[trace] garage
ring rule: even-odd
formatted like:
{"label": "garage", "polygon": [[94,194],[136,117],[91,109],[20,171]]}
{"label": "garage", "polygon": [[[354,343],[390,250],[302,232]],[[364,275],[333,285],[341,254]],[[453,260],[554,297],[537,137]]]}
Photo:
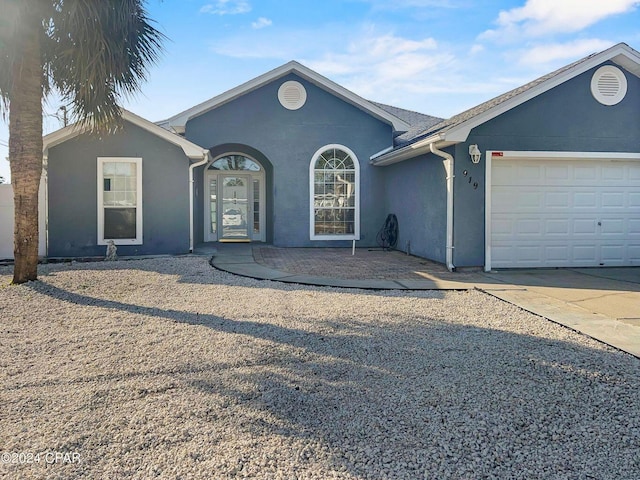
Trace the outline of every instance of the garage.
{"label": "garage", "polygon": [[486,269],[506,268],[559,267],[640,266],[640,154],[587,152],[508,152],[488,151],[487,156],[486,239]]}

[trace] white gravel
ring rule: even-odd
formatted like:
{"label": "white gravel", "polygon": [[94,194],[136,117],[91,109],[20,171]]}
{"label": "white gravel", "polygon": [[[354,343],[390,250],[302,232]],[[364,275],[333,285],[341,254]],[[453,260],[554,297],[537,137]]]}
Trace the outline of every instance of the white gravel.
{"label": "white gravel", "polygon": [[544,478],[549,479],[640,479],[640,361],[479,292],[380,292],[310,287],[241,278],[212,269],[205,258],[186,257],[148,260],[42,266],[39,282],[9,287],[10,267],[0,267],[0,447],[3,478],[342,479]]}

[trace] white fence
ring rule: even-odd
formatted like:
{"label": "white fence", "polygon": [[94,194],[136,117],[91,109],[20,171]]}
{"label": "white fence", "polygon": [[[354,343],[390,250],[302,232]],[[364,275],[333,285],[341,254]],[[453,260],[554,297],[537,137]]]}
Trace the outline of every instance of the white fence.
{"label": "white fence", "polygon": [[[14,241],[13,243],[14,227],[14,212],[13,189],[11,184],[0,184],[0,259],[13,259]],[[44,181],[40,185],[39,200],[39,256],[46,256],[46,217],[45,213],[46,209],[44,187]]]}

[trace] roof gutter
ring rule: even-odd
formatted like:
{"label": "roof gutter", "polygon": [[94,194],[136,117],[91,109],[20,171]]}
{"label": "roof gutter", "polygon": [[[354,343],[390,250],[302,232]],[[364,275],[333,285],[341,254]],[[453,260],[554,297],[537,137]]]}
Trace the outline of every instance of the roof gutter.
{"label": "roof gutter", "polygon": [[210,155],[209,150],[202,150],[202,160],[192,164],[189,167],[189,220],[190,224],[189,231],[189,249],[190,253],[193,253],[194,247],[194,173],[194,169],[207,163],[210,159]]}
{"label": "roof gutter", "polygon": [[453,251],[454,247],[453,236],[453,211],[454,205],[453,201],[454,179],[454,157],[447,153],[436,148],[435,144],[431,143],[429,146],[429,151],[433,154],[438,156],[444,159],[443,162],[446,174],[446,186],[447,190],[446,211],[446,265],[448,270],[452,272],[455,271],[455,267],[453,263]]}
{"label": "roof gutter", "polygon": [[441,134],[436,134],[401,148],[388,152],[383,151],[373,155],[370,159],[370,163],[375,166],[385,166],[406,160],[422,154],[431,152],[430,147],[431,144],[440,143],[446,140]]}

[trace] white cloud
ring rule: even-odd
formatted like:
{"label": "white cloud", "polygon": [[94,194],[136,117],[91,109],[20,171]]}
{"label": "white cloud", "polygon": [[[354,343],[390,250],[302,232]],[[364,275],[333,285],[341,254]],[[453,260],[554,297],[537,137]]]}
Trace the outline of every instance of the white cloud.
{"label": "white cloud", "polygon": [[213,52],[226,57],[284,62],[294,59],[363,97],[439,116],[447,116],[515,87],[520,79],[524,83],[531,79],[526,76],[517,80],[486,75],[479,76],[477,72],[493,61],[493,53],[488,49],[481,55],[470,55],[471,46],[459,47],[439,43],[434,37],[409,38],[393,31],[383,31],[370,24],[347,30],[342,25],[334,24],[324,29],[345,31],[345,36],[330,36],[319,42],[316,29],[304,30],[273,30],[261,35],[260,40],[243,32],[242,42],[237,36],[226,37],[212,44]]}
{"label": "white cloud", "polygon": [[275,31],[255,42],[245,37],[241,43],[237,38],[229,37],[212,45],[214,51],[223,56],[238,58],[274,59],[284,62],[295,58],[313,69],[363,96],[374,96],[381,99],[396,97],[402,92],[431,91],[449,88],[448,81],[439,75],[441,68],[450,68],[455,62],[455,56],[440,47],[436,40],[430,37],[414,39],[403,37],[391,32],[378,32],[374,26],[367,25],[352,30],[348,36],[331,38],[319,43],[316,29],[281,32]]}
{"label": "white cloud", "polygon": [[359,74],[376,70],[386,78],[398,76],[408,76],[427,69],[436,62],[440,55],[434,52],[437,48],[437,42],[432,38],[417,40],[408,39],[396,36],[392,33],[377,35],[370,29],[362,35],[351,40],[343,53],[325,54],[320,59],[310,60],[312,67],[322,65],[322,70],[328,74]]}
{"label": "white cloud", "polygon": [[200,13],[206,13],[220,15],[230,15],[247,13],[251,11],[251,5],[245,0],[217,0],[216,2],[205,5],[200,9]]}
{"label": "white cloud", "polygon": [[[350,35],[354,35],[353,30],[342,35],[319,35],[316,27],[308,29],[278,28],[259,32],[255,30],[221,36],[210,43],[213,52],[224,57],[246,59],[257,59],[261,60],[272,59],[284,61],[305,57],[317,58],[325,52],[343,50]],[[339,24],[327,24],[323,26],[324,31],[345,31],[344,26]]]}
{"label": "white cloud", "polygon": [[580,31],[610,16],[621,14],[634,10],[640,4],[639,0],[527,0],[524,6],[500,12],[496,21],[498,28],[484,32],[480,37],[486,39],[509,40],[525,37],[537,37],[557,33],[570,33]]}
{"label": "white cloud", "polygon": [[320,57],[303,60],[309,67],[330,77],[362,96],[381,98],[397,98],[399,92],[404,94],[442,88],[437,73],[440,69],[449,67],[456,61],[453,54],[439,50],[437,42],[432,37],[417,40],[400,37],[392,33],[378,34],[369,28],[361,35],[352,39],[341,53],[324,53]]}
{"label": "white cloud", "polygon": [[475,55],[481,53],[485,51],[485,47],[483,45],[479,44],[476,44],[472,45],[469,51],[470,55]]}
{"label": "white cloud", "polygon": [[272,30],[261,38],[250,36],[258,33],[247,32],[243,34],[242,38],[236,35],[226,36],[217,40],[211,44],[212,51],[224,57],[246,59],[275,59],[285,61],[298,58],[312,46],[313,38],[304,31],[282,31]]}
{"label": "white cloud", "polygon": [[391,1],[387,0],[359,0],[363,2],[371,4],[375,8],[381,10],[397,10],[405,8],[455,8],[460,5],[458,4],[465,3],[458,0],[395,0]]}
{"label": "white cloud", "polygon": [[250,25],[255,29],[260,29],[271,26],[273,22],[269,19],[264,17],[260,17]]}
{"label": "white cloud", "polygon": [[582,39],[564,43],[557,43],[537,45],[527,50],[516,52],[514,56],[518,57],[518,63],[529,66],[534,65],[565,63],[569,62],[596,52],[601,51],[612,46],[612,42],[598,39]]}
{"label": "white cloud", "polygon": [[456,45],[442,44],[432,37],[409,38],[394,31],[383,31],[370,24],[348,29],[334,23],[324,29],[344,31],[346,36],[330,36],[318,41],[317,29],[281,30],[274,29],[260,33],[259,40],[256,32],[243,32],[241,36],[229,36],[212,43],[212,49],[216,54],[226,57],[266,61],[272,67],[293,59],[297,60],[362,97],[438,116],[449,116],[531,80],[531,68],[522,68],[517,59],[508,61],[508,67],[504,66],[504,57],[494,49],[485,48],[481,45]]}

